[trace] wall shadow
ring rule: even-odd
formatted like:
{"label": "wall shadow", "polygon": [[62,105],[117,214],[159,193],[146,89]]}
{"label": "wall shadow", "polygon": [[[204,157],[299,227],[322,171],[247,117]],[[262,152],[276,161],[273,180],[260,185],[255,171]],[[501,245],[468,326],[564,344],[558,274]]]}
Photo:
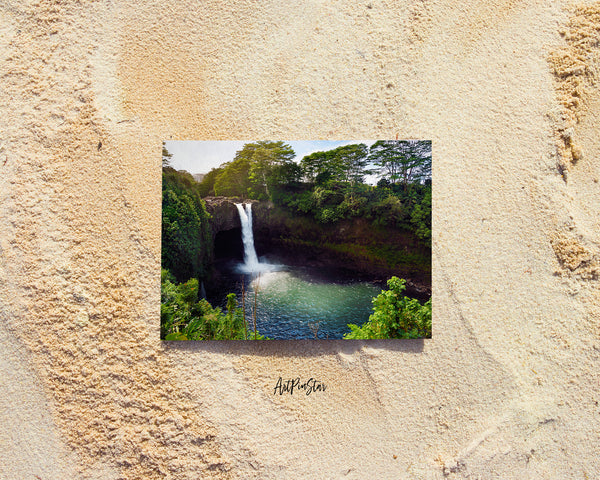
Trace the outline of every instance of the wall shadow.
{"label": "wall shadow", "polygon": [[161,341],[166,350],[176,350],[193,352],[216,353],[234,355],[248,355],[282,357],[315,357],[340,353],[350,355],[365,347],[401,353],[418,354],[423,352],[425,341],[431,341],[431,339],[414,339],[409,340],[389,339],[382,340],[279,340],[257,341],[232,340],[218,341]]}

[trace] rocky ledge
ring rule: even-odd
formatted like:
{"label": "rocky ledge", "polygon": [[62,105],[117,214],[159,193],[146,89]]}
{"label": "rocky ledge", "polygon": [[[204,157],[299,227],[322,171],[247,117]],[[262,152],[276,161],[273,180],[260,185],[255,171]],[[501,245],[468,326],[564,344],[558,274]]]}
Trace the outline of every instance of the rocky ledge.
{"label": "rocky ledge", "polygon": [[[239,214],[235,203],[248,203],[249,201],[233,197],[215,196],[217,197],[208,197],[204,198],[207,210],[211,217],[210,223],[212,228],[213,238],[218,232],[241,227]],[[253,203],[259,203],[256,201],[250,201]]]}

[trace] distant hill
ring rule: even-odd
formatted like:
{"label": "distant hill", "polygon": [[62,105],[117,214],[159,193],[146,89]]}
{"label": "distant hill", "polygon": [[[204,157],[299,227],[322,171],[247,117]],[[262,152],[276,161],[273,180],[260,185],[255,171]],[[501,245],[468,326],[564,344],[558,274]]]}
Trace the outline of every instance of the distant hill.
{"label": "distant hill", "polygon": [[186,170],[184,169],[179,169],[178,172],[187,174],[188,175],[192,175],[192,176],[196,182],[202,182],[202,181],[206,174],[202,173],[192,174]]}

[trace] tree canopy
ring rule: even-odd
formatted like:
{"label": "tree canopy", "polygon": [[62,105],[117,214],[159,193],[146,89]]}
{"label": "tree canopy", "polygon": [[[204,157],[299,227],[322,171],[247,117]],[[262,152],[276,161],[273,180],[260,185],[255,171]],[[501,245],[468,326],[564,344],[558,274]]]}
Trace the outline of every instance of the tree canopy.
{"label": "tree canopy", "polygon": [[373,163],[379,170],[380,175],[391,184],[400,184],[406,189],[409,184],[413,182],[421,182],[431,176],[431,160],[432,150],[431,141],[419,140],[381,140],[376,142],[370,147],[369,156],[369,161]]}
{"label": "tree canopy", "polygon": [[216,176],[214,183],[214,189],[215,195],[222,196],[240,196],[244,198],[248,197],[251,183],[249,178],[250,166],[250,161],[246,158],[235,158],[235,159],[222,165],[222,172]]}
{"label": "tree canopy", "polygon": [[246,198],[266,199],[270,197],[272,187],[286,181],[295,176],[299,178],[292,161],[295,155],[291,146],[280,141],[260,141],[246,144],[241,150],[237,152],[233,160],[221,166],[221,171],[216,172],[202,183],[208,187],[209,183],[214,181],[212,189],[215,195],[232,196],[239,196]]}
{"label": "tree canopy", "polygon": [[365,144],[353,144],[338,147],[328,151],[315,152],[306,156],[301,160],[300,164],[308,181],[321,185],[330,182],[343,182],[353,184],[363,182],[364,177],[367,173],[366,168],[368,161],[368,156],[369,150]]}
{"label": "tree canopy", "polygon": [[212,256],[212,236],[209,223],[209,217],[199,191],[199,185],[189,173],[177,171],[170,167],[165,167],[163,171],[162,206],[162,245],[161,254],[163,267],[168,268],[179,281],[184,281],[192,277],[201,278],[205,275]]}
{"label": "tree canopy", "polygon": [[[276,204],[303,215],[310,215],[322,223],[332,223],[346,218],[361,217],[371,220],[377,226],[399,228],[414,231],[416,236],[426,244],[430,245],[431,231],[431,141],[411,140],[385,140],[375,142],[370,148],[364,143],[348,144],[324,151],[317,151],[303,157],[299,162],[294,160],[295,155],[291,146],[283,142],[263,141],[247,143],[235,154],[234,158],[207,173],[199,186],[200,195],[229,196],[272,201]],[[369,177],[371,181],[379,176],[379,181],[376,187],[364,182]]]}
{"label": "tree canopy", "polygon": [[172,154],[167,150],[165,142],[163,140],[162,145],[162,166],[165,167],[169,167],[171,166],[170,161],[172,157]]}

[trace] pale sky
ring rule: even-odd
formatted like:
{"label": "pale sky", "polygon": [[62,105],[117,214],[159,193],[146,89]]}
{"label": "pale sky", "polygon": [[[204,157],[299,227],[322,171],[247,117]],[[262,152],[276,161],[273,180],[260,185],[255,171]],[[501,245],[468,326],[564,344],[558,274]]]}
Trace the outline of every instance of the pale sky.
{"label": "pale sky", "polygon": [[[246,143],[252,143],[252,140],[244,141],[165,141],[167,150],[173,155],[171,159],[171,166],[177,170],[185,170],[192,174],[201,173],[208,173],[211,169],[219,166],[223,163],[233,160],[237,151],[241,150]],[[377,140],[345,140],[337,141],[327,140],[303,141],[283,141],[291,146],[296,154],[294,161],[298,162],[306,155],[318,151],[326,151],[343,145],[364,143],[369,147]]]}

